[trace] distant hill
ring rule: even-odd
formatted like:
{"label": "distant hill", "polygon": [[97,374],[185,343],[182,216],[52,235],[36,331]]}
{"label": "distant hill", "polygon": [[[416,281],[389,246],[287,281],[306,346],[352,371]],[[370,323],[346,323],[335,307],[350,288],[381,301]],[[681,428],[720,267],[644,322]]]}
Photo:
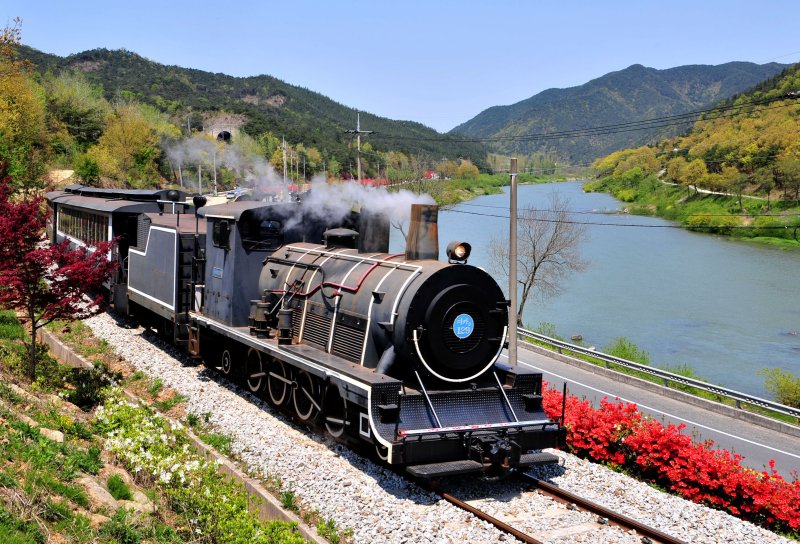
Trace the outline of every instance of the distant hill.
{"label": "distant hill", "polygon": [[[610,73],[580,86],[564,89],[549,89],[513,105],[491,107],[449,133],[478,138],[506,137],[556,132],[602,126],[684,113],[712,106],[721,100],[746,90],[779,73],[786,65],[774,63],[760,65],[746,62],[733,62],[716,66],[692,65],[660,70],[636,64],[620,71]],[[618,149],[633,147],[675,135],[690,125],[678,128],[634,131],[614,134],[539,142],[508,142],[491,144],[492,149],[497,152],[527,154],[546,153],[555,158],[575,164],[585,163]]]}
{"label": "distant hill", "polygon": [[[140,101],[151,104],[166,112],[176,115],[192,112],[209,112],[224,111],[245,116],[243,130],[255,137],[269,130],[290,142],[316,147],[343,158],[347,156],[347,146],[353,139],[343,131],[355,128],[357,110],[338,103],[316,92],[290,84],[268,75],[238,77],[157,63],[130,51],[97,49],[62,57],[45,53],[26,46],[20,46],[20,56],[31,61],[39,71],[58,73],[66,68],[82,71],[92,83],[101,85],[107,98],[112,99],[118,93],[130,93]],[[485,168],[486,149],[480,144],[445,141],[447,137],[417,122],[393,120],[361,112],[361,129],[376,131],[367,139],[376,150],[428,155],[436,159],[461,157],[470,159],[480,167]]]}

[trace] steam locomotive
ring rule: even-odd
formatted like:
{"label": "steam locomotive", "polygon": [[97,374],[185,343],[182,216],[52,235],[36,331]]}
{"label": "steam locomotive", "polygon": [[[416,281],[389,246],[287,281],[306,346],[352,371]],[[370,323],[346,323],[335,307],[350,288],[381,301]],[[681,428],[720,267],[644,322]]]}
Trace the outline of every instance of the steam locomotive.
{"label": "steam locomotive", "polygon": [[120,263],[117,274],[107,286],[114,308],[157,330],[188,353],[240,383],[298,421],[352,446],[371,448],[382,461],[423,479],[478,471],[492,477],[537,464],[558,462],[556,457],[540,450],[565,445],[565,430],[542,411],[542,376],[499,361],[508,333],[508,303],[496,282],[485,271],[467,264],[470,246],[456,241],[448,246],[446,262],[438,260],[437,207],[413,205],[405,254],[389,254],[389,220],[367,208],[347,215],[335,224],[321,217],[302,200],[277,203],[239,201],[206,206],[205,197],[196,197],[190,207],[178,191],[125,191],[74,186],[46,195],[53,212],[50,236],[54,242],[66,239],[85,246],[104,239],[118,239],[117,249],[108,257]]}

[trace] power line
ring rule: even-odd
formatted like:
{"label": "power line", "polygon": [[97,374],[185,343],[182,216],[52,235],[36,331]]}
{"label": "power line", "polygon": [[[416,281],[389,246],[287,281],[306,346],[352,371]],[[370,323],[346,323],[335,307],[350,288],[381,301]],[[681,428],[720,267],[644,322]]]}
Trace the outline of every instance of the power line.
{"label": "power line", "polygon": [[[730,226],[726,225],[686,225],[664,224],[619,223],[613,223],[589,221],[578,221],[542,218],[531,218],[522,216],[518,216],[518,220],[523,221],[553,223],[560,223],[576,225],[620,227],[642,228],[689,229],[717,229],[721,228],[728,229],[784,230],[791,228],[800,228],[800,224],[774,225],[759,226],[735,225]],[[445,211],[471,215],[498,218],[508,220],[511,218],[507,215],[491,214],[461,210],[451,209]]]}
{"label": "power line", "polygon": [[[800,213],[772,214],[721,214],[697,213],[684,216],[687,217],[789,217],[800,216]],[[601,211],[573,211],[568,214],[581,215],[628,215],[617,210]],[[460,203],[459,206],[464,206],[495,209],[508,209],[508,206],[500,206],[480,204]],[[553,210],[544,209],[526,208],[530,212],[553,213]],[[447,211],[458,211],[451,209]]]}
{"label": "power line", "polygon": [[[575,137],[597,136],[644,129],[661,128],[689,123],[698,120],[710,120],[738,115],[743,108],[769,104],[777,101],[800,98],[800,92],[792,92],[774,97],[690,112],[642,120],[554,132],[513,136],[477,138],[441,137],[419,138],[381,134],[375,136],[389,139],[440,142],[476,143],[542,141]],[[793,104],[781,104],[764,109],[775,109],[789,106]],[[704,114],[711,115],[700,118]]]}

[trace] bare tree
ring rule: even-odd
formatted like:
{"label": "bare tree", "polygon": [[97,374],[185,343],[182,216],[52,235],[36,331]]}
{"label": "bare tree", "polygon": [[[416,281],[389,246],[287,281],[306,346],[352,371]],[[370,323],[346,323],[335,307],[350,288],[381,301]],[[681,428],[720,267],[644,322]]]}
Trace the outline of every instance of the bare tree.
{"label": "bare tree", "polygon": [[[533,293],[544,299],[561,293],[563,280],[571,273],[584,270],[589,263],[580,256],[580,245],[585,236],[586,226],[576,222],[571,213],[569,200],[553,193],[550,199],[550,209],[544,210],[529,207],[522,210],[519,216],[518,227],[518,281],[522,288],[518,311],[518,326],[522,326],[522,314],[529,296]],[[509,255],[509,244],[506,236],[491,239],[489,250],[491,267],[495,272],[508,277]]]}

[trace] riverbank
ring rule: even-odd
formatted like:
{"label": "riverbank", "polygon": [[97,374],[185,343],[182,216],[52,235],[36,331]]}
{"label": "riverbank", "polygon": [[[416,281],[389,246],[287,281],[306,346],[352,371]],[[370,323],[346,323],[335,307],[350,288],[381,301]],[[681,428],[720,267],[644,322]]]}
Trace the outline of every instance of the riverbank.
{"label": "riverbank", "polygon": [[[451,206],[468,201],[480,196],[498,194],[503,193],[503,187],[510,185],[509,174],[504,173],[496,174],[481,174],[476,178],[463,179],[433,180],[427,182],[423,189],[433,197],[439,206]],[[566,176],[552,175],[538,175],[522,173],[518,175],[517,180],[519,184],[538,184],[562,181],[567,181]]]}
{"label": "riverbank", "polygon": [[585,183],[583,189],[588,192],[604,192],[625,203],[627,212],[638,215],[654,216],[673,221],[692,231],[721,235],[736,239],[788,249],[800,249],[800,204],[796,201],[756,199],[716,193],[703,192],[663,183],[654,175],[645,176],[630,171],[618,176],[608,176]]}

